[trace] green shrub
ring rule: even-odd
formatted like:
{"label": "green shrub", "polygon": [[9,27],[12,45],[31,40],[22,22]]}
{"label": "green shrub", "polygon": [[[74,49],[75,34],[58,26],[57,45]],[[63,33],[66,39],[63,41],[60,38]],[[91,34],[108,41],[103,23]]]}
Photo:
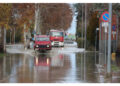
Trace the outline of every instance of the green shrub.
{"label": "green shrub", "polygon": [[83,48],[82,45],[83,43],[84,45],[84,39],[80,38],[77,38],[76,42],[77,40],[77,44],[78,48]]}
{"label": "green shrub", "polygon": [[4,55],[4,53],[0,53],[0,57],[1,59]]}
{"label": "green shrub", "polygon": [[120,68],[115,65],[110,66],[112,67],[112,71],[116,71],[115,72],[120,70]]}

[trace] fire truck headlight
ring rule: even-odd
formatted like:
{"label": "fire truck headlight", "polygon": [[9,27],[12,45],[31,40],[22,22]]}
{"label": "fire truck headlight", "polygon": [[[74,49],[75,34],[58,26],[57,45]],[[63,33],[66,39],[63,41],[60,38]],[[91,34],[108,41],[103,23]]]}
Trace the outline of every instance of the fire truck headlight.
{"label": "fire truck headlight", "polygon": [[51,45],[54,45],[54,42],[51,42]]}
{"label": "fire truck headlight", "polygon": [[36,47],[39,47],[37,44]]}
{"label": "fire truck headlight", "polygon": [[49,47],[49,45],[46,46]]}

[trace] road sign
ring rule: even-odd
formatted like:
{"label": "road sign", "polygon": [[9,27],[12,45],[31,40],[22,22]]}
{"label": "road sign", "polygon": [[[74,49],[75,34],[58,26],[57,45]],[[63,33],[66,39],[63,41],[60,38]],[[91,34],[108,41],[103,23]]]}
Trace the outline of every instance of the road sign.
{"label": "road sign", "polygon": [[114,24],[112,27],[113,32],[114,31],[116,31],[116,26]]}
{"label": "road sign", "polygon": [[115,35],[116,33],[117,32],[113,31],[112,34]]}
{"label": "road sign", "polygon": [[102,22],[102,27],[108,27],[109,23],[108,25],[108,22]]}
{"label": "road sign", "polygon": [[36,34],[35,30],[33,30],[32,34]]}
{"label": "road sign", "polygon": [[101,16],[101,20],[104,22],[108,22],[109,20],[109,12],[105,11],[107,12],[103,12],[103,14]]}
{"label": "road sign", "polygon": [[102,27],[106,28],[105,29],[105,33],[107,33],[108,22],[102,22]]}

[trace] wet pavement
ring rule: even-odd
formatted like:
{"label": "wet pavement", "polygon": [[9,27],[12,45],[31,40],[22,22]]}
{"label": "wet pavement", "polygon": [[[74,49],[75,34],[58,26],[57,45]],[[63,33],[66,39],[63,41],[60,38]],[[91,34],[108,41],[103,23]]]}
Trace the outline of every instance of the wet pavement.
{"label": "wet pavement", "polygon": [[104,74],[98,72],[97,67],[96,69],[96,64],[98,64],[100,59],[98,53],[96,53],[96,59],[95,56],[95,52],[68,52],[71,51],[72,48],[67,48],[67,52],[57,52],[58,51],[62,51],[65,49],[61,48],[52,48],[54,49],[52,50],[56,52],[47,52],[34,54],[33,55],[23,54],[17,53],[19,54],[10,54],[10,53],[5,55],[4,58],[0,58],[0,82],[3,83],[105,83],[107,82],[118,83],[120,82],[120,78],[119,77],[115,77],[107,79]]}

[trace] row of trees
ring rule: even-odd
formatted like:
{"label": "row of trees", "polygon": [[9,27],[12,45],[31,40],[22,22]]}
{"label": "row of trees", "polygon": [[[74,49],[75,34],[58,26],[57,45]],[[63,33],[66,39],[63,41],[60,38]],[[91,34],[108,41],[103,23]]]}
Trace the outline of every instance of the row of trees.
{"label": "row of trees", "polygon": [[72,19],[72,14],[73,16],[72,8],[71,10],[69,4],[64,4],[58,3],[60,4],[36,4],[35,7],[36,13],[34,14],[36,14],[35,18],[36,26],[35,24],[35,29],[37,28],[41,28],[41,31],[38,30],[37,32],[42,32],[40,33],[44,34],[51,29],[62,29],[66,30],[70,27]]}
{"label": "row of trees", "polygon": [[[49,30],[53,28],[56,29],[62,29],[67,30],[70,26],[72,19],[72,10],[70,8],[69,4],[42,4],[44,3],[38,4],[25,3],[19,4],[16,3],[12,4],[13,3],[5,4],[1,3],[0,6],[0,28],[7,29],[10,33],[11,31],[12,37],[12,42],[15,38],[15,32],[17,32],[21,31],[19,35],[21,35],[20,38],[23,42],[24,34],[23,36],[24,32],[28,32],[29,29],[32,32],[34,29],[35,28],[38,30],[40,30],[41,34],[46,34]],[[7,37],[9,37],[8,35]]]}
{"label": "row of trees", "polygon": [[[93,3],[95,4],[90,3],[86,3],[87,9],[87,48],[90,48],[91,46],[94,47],[95,45],[96,28],[99,27],[99,19],[101,15],[104,11],[108,11],[108,4],[106,3]],[[81,45],[81,41],[85,40],[84,39],[84,32],[85,34],[84,30],[85,26],[85,20],[84,22],[85,18],[85,4],[83,3],[77,3],[79,4],[75,4],[76,9],[77,9],[78,14],[77,21],[78,19],[77,24],[77,29],[76,33],[77,32],[76,34],[77,38],[77,42],[79,43],[78,45],[79,47],[83,47],[83,45],[82,45],[83,43]],[[114,3],[113,6],[113,14],[115,14],[119,16],[120,16],[119,12],[120,10],[120,4]],[[83,30],[83,39],[81,39],[82,37],[82,28]],[[83,24],[83,28],[82,26]],[[98,35],[97,37],[99,37]]]}

